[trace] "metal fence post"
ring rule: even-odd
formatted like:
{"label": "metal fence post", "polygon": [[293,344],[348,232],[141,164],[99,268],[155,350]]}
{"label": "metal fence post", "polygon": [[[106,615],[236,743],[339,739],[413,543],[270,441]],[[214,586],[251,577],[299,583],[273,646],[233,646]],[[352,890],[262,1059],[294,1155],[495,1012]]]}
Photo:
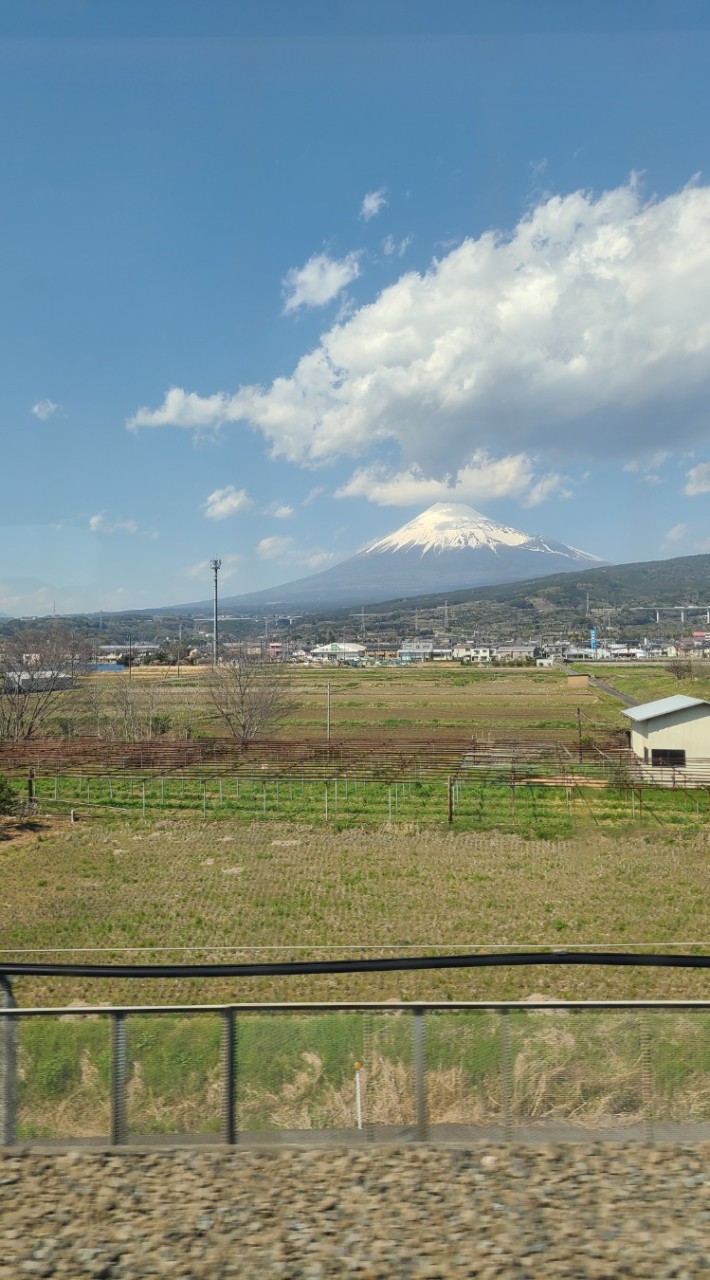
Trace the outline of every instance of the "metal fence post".
{"label": "metal fence post", "polygon": [[510,1033],[509,1010],[505,1009],[501,1011],[501,1064],[504,1135],[506,1143],[511,1143],[512,1139],[512,1062]]}
{"label": "metal fence post", "polygon": [[[0,1145],[9,1146],[15,1143],[17,1128],[17,1046],[18,1033],[17,1018],[5,1015],[0,1021]],[[15,1009],[16,1003],[9,978],[0,975],[0,1003],[3,1008]]]}
{"label": "metal fence post", "polygon": [[224,1011],[222,1033],[223,1065],[223,1140],[226,1144],[235,1145],[238,1141],[236,1098],[237,1076],[237,1028],[235,1010],[230,1008]]}
{"label": "metal fence post", "polygon": [[647,1012],[642,1011],[640,1015],[640,1036],[644,1130],[644,1138],[649,1145],[653,1145],[655,1138],[653,1116],[653,1081],[651,1061],[651,1041],[650,1030]]}
{"label": "metal fence post", "polygon": [[126,1015],[122,1010],[111,1013],[112,1025],[111,1086],[111,1143],[116,1145],[125,1143],[127,1138],[126,1094],[127,1072],[127,1048]]}
{"label": "metal fence post", "polygon": [[415,1130],[416,1140],[422,1142],[428,1141],[429,1135],[426,1083],[426,1052],[424,1011],[420,1008],[416,1008],[413,1014],[413,1049],[414,1071],[415,1111]]}
{"label": "metal fence post", "polygon": [[374,1051],[373,1018],[371,1013],[365,1012],[362,1016],[362,1032],[363,1060],[365,1068],[365,1082],[363,1138],[366,1143],[373,1143],[375,1136],[375,1129],[372,1117],[372,1101],[373,1093],[372,1084],[374,1064]]}

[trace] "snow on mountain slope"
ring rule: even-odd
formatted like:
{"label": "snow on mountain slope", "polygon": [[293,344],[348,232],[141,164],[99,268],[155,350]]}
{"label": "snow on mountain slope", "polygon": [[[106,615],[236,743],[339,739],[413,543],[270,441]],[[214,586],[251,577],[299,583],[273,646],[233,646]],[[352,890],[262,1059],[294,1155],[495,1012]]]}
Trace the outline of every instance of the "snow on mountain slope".
{"label": "snow on mountain slope", "polygon": [[467,548],[475,549],[484,548],[496,554],[503,547],[566,555],[574,561],[586,561],[599,564],[603,563],[599,558],[563,544],[548,541],[499,524],[465,504],[437,503],[386,537],[369,545],[362,554],[420,550],[422,555],[431,552],[440,553]]}

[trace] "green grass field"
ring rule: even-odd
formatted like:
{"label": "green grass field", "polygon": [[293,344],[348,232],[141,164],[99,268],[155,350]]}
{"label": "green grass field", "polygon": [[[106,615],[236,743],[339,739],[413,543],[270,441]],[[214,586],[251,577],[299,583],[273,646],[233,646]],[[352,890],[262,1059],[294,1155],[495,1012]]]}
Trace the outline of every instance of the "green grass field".
{"label": "green grass field", "polygon": [[[0,961],[45,958],[167,961],[389,955],[407,948],[433,954],[453,948],[564,947],[605,944],[611,948],[691,948],[706,941],[710,830],[705,792],[644,792],[642,801],[628,789],[494,785],[462,777],[455,787],[453,825],[448,824],[446,778],[358,782],[332,779],[324,780],[142,777],[90,778],[63,777],[38,779],[39,815],[25,823],[7,820],[0,833]],[[513,967],[474,971],[190,981],[19,979],[15,989],[21,1005],[320,1000],[595,998],[706,998],[708,981],[703,971]],[[417,672],[330,672],[333,731],[349,724],[368,734],[385,723],[405,740],[422,726],[435,735],[437,722],[500,727],[502,736],[542,736],[542,722],[576,734],[576,706],[603,733],[619,722],[619,704],[597,691],[573,689],[556,673],[424,669]],[[362,1018],[245,1022],[241,1032],[242,1123],[249,1127],[351,1122],[352,1062],[364,1052]],[[519,1114],[536,1115],[543,1079],[552,1114],[638,1117],[641,1113],[638,1026],[544,1016],[512,1045]],[[130,1025],[130,1112],[137,1131],[217,1129],[219,1113],[219,1024],[173,1016],[164,1020],[138,1019]],[[22,1121],[24,1136],[107,1131],[109,1028],[101,1021],[23,1023],[20,1042]],[[491,1121],[500,1115],[500,1047],[493,1023],[480,1024],[471,1042],[454,1020],[430,1041],[433,1116]],[[653,1067],[656,1095],[690,1116],[709,1111],[706,1025],[678,1017],[655,1033]],[[370,1056],[370,1098],[382,1121],[409,1122],[411,1101],[410,1029],[392,1016],[376,1026]],[[301,730],[323,715],[326,672],[305,672],[299,687]],[[653,674],[636,696],[657,697]]]}

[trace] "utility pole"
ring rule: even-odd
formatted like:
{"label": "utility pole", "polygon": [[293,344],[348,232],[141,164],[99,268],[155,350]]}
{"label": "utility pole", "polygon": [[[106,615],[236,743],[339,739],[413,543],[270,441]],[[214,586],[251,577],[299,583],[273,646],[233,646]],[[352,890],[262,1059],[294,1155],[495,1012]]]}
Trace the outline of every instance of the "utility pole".
{"label": "utility pole", "polygon": [[214,575],[214,604],[213,627],[213,661],[212,665],[216,668],[218,659],[218,574],[222,564],[221,559],[215,558],[210,560],[210,567]]}
{"label": "utility pole", "polygon": [[180,678],[181,670],[181,653],[182,631],[182,621],[179,624],[179,633],[177,651],[177,677]]}

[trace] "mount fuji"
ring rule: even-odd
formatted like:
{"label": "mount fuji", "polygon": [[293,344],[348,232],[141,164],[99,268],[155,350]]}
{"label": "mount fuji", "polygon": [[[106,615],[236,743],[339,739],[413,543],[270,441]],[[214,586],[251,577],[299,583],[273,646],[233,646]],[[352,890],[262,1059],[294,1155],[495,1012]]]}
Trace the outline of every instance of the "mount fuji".
{"label": "mount fuji", "polygon": [[223,606],[294,609],[373,604],[387,600],[525,580],[580,569],[599,567],[607,563],[599,558],[562,543],[501,525],[465,504],[437,503],[386,537],[369,544],[363,550],[338,565],[278,587],[222,600]]}

